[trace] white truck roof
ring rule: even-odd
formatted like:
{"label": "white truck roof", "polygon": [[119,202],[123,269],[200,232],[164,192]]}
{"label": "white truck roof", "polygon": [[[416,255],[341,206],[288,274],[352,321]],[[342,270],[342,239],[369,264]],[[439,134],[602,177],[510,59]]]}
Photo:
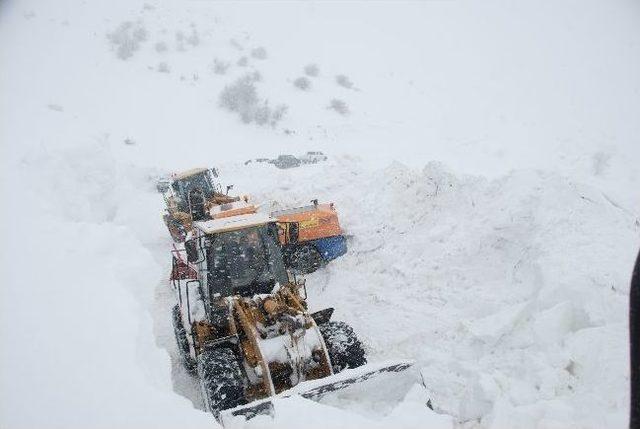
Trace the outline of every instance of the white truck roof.
{"label": "white truck roof", "polygon": [[198,221],[193,223],[193,226],[205,234],[211,234],[236,230],[242,229],[254,226],[260,226],[277,220],[266,213],[250,213],[223,218],[204,221]]}
{"label": "white truck roof", "polygon": [[192,168],[192,169],[178,173],[174,174],[173,177],[174,180],[181,180],[188,177],[198,174],[204,171],[207,171],[207,168]]}

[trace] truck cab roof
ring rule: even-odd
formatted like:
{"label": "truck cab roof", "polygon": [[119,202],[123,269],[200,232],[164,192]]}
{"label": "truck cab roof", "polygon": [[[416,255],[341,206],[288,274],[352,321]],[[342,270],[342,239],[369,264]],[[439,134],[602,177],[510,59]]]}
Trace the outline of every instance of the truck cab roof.
{"label": "truck cab roof", "polygon": [[173,180],[181,180],[192,176],[203,172],[209,170],[206,168],[194,168],[178,173],[177,173],[173,176]]}
{"label": "truck cab roof", "polygon": [[194,222],[193,225],[196,229],[207,235],[243,229],[251,227],[264,225],[272,222],[276,222],[276,219],[265,213],[251,213],[203,221]]}

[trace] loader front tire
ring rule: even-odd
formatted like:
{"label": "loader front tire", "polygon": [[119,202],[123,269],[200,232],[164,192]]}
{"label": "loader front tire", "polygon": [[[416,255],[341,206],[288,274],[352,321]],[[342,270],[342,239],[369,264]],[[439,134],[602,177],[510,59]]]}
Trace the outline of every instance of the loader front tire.
{"label": "loader front tire", "polygon": [[352,327],[344,322],[336,321],[329,321],[318,326],[324,339],[335,374],[347,368],[354,368],[362,366],[367,363],[364,350]]}
{"label": "loader front tire", "polygon": [[229,348],[222,347],[204,350],[198,357],[197,371],[199,376],[201,388],[207,410],[211,412],[217,417],[222,410],[236,407],[245,403],[243,375],[235,353]]}
{"label": "loader front tire", "polygon": [[191,374],[195,374],[197,365],[195,359],[191,356],[189,343],[187,337],[187,333],[182,322],[179,306],[177,305],[173,307],[172,314],[172,319],[175,338],[182,363],[186,369]]}

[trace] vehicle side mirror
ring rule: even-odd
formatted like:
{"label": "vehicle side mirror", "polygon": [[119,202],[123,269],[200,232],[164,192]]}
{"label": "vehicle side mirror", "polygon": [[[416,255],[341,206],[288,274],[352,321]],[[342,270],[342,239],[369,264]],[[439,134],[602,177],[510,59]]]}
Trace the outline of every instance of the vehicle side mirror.
{"label": "vehicle side mirror", "polygon": [[204,193],[199,190],[191,190],[189,196],[189,207],[192,218],[195,221],[199,221],[204,220],[207,218]]}
{"label": "vehicle side mirror", "polygon": [[194,240],[189,240],[184,243],[185,248],[187,256],[187,260],[189,263],[193,263],[197,261],[198,259],[198,254],[195,242]]}
{"label": "vehicle side mirror", "polygon": [[156,189],[159,193],[163,194],[167,192],[169,190],[170,186],[170,182],[166,179],[159,179],[156,183]]}

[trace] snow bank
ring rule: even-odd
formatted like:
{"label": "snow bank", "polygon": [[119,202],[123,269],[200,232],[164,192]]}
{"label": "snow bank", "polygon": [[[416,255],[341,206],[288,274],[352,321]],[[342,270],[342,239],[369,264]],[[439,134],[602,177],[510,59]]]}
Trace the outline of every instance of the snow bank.
{"label": "snow bank", "polygon": [[[3,427],[20,428],[125,427],[215,427],[212,417],[194,410],[187,400],[173,393],[170,378],[170,363],[166,352],[156,347],[150,310],[154,289],[163,271],[140,241],[134,227],[144,225],[132,221],[145,194],[139,187],[140,178],[115,162],[106,147],[87,145],[78,149],[24,157],[19,165],[5,165],[3,180],[13,211],[7,222],[2,222],[2,233],[11,252],[1,259],[5,282],[0,293],[1,338],[0,365],[0,414]],[[146,205],[157,213],[157,203]]]}

